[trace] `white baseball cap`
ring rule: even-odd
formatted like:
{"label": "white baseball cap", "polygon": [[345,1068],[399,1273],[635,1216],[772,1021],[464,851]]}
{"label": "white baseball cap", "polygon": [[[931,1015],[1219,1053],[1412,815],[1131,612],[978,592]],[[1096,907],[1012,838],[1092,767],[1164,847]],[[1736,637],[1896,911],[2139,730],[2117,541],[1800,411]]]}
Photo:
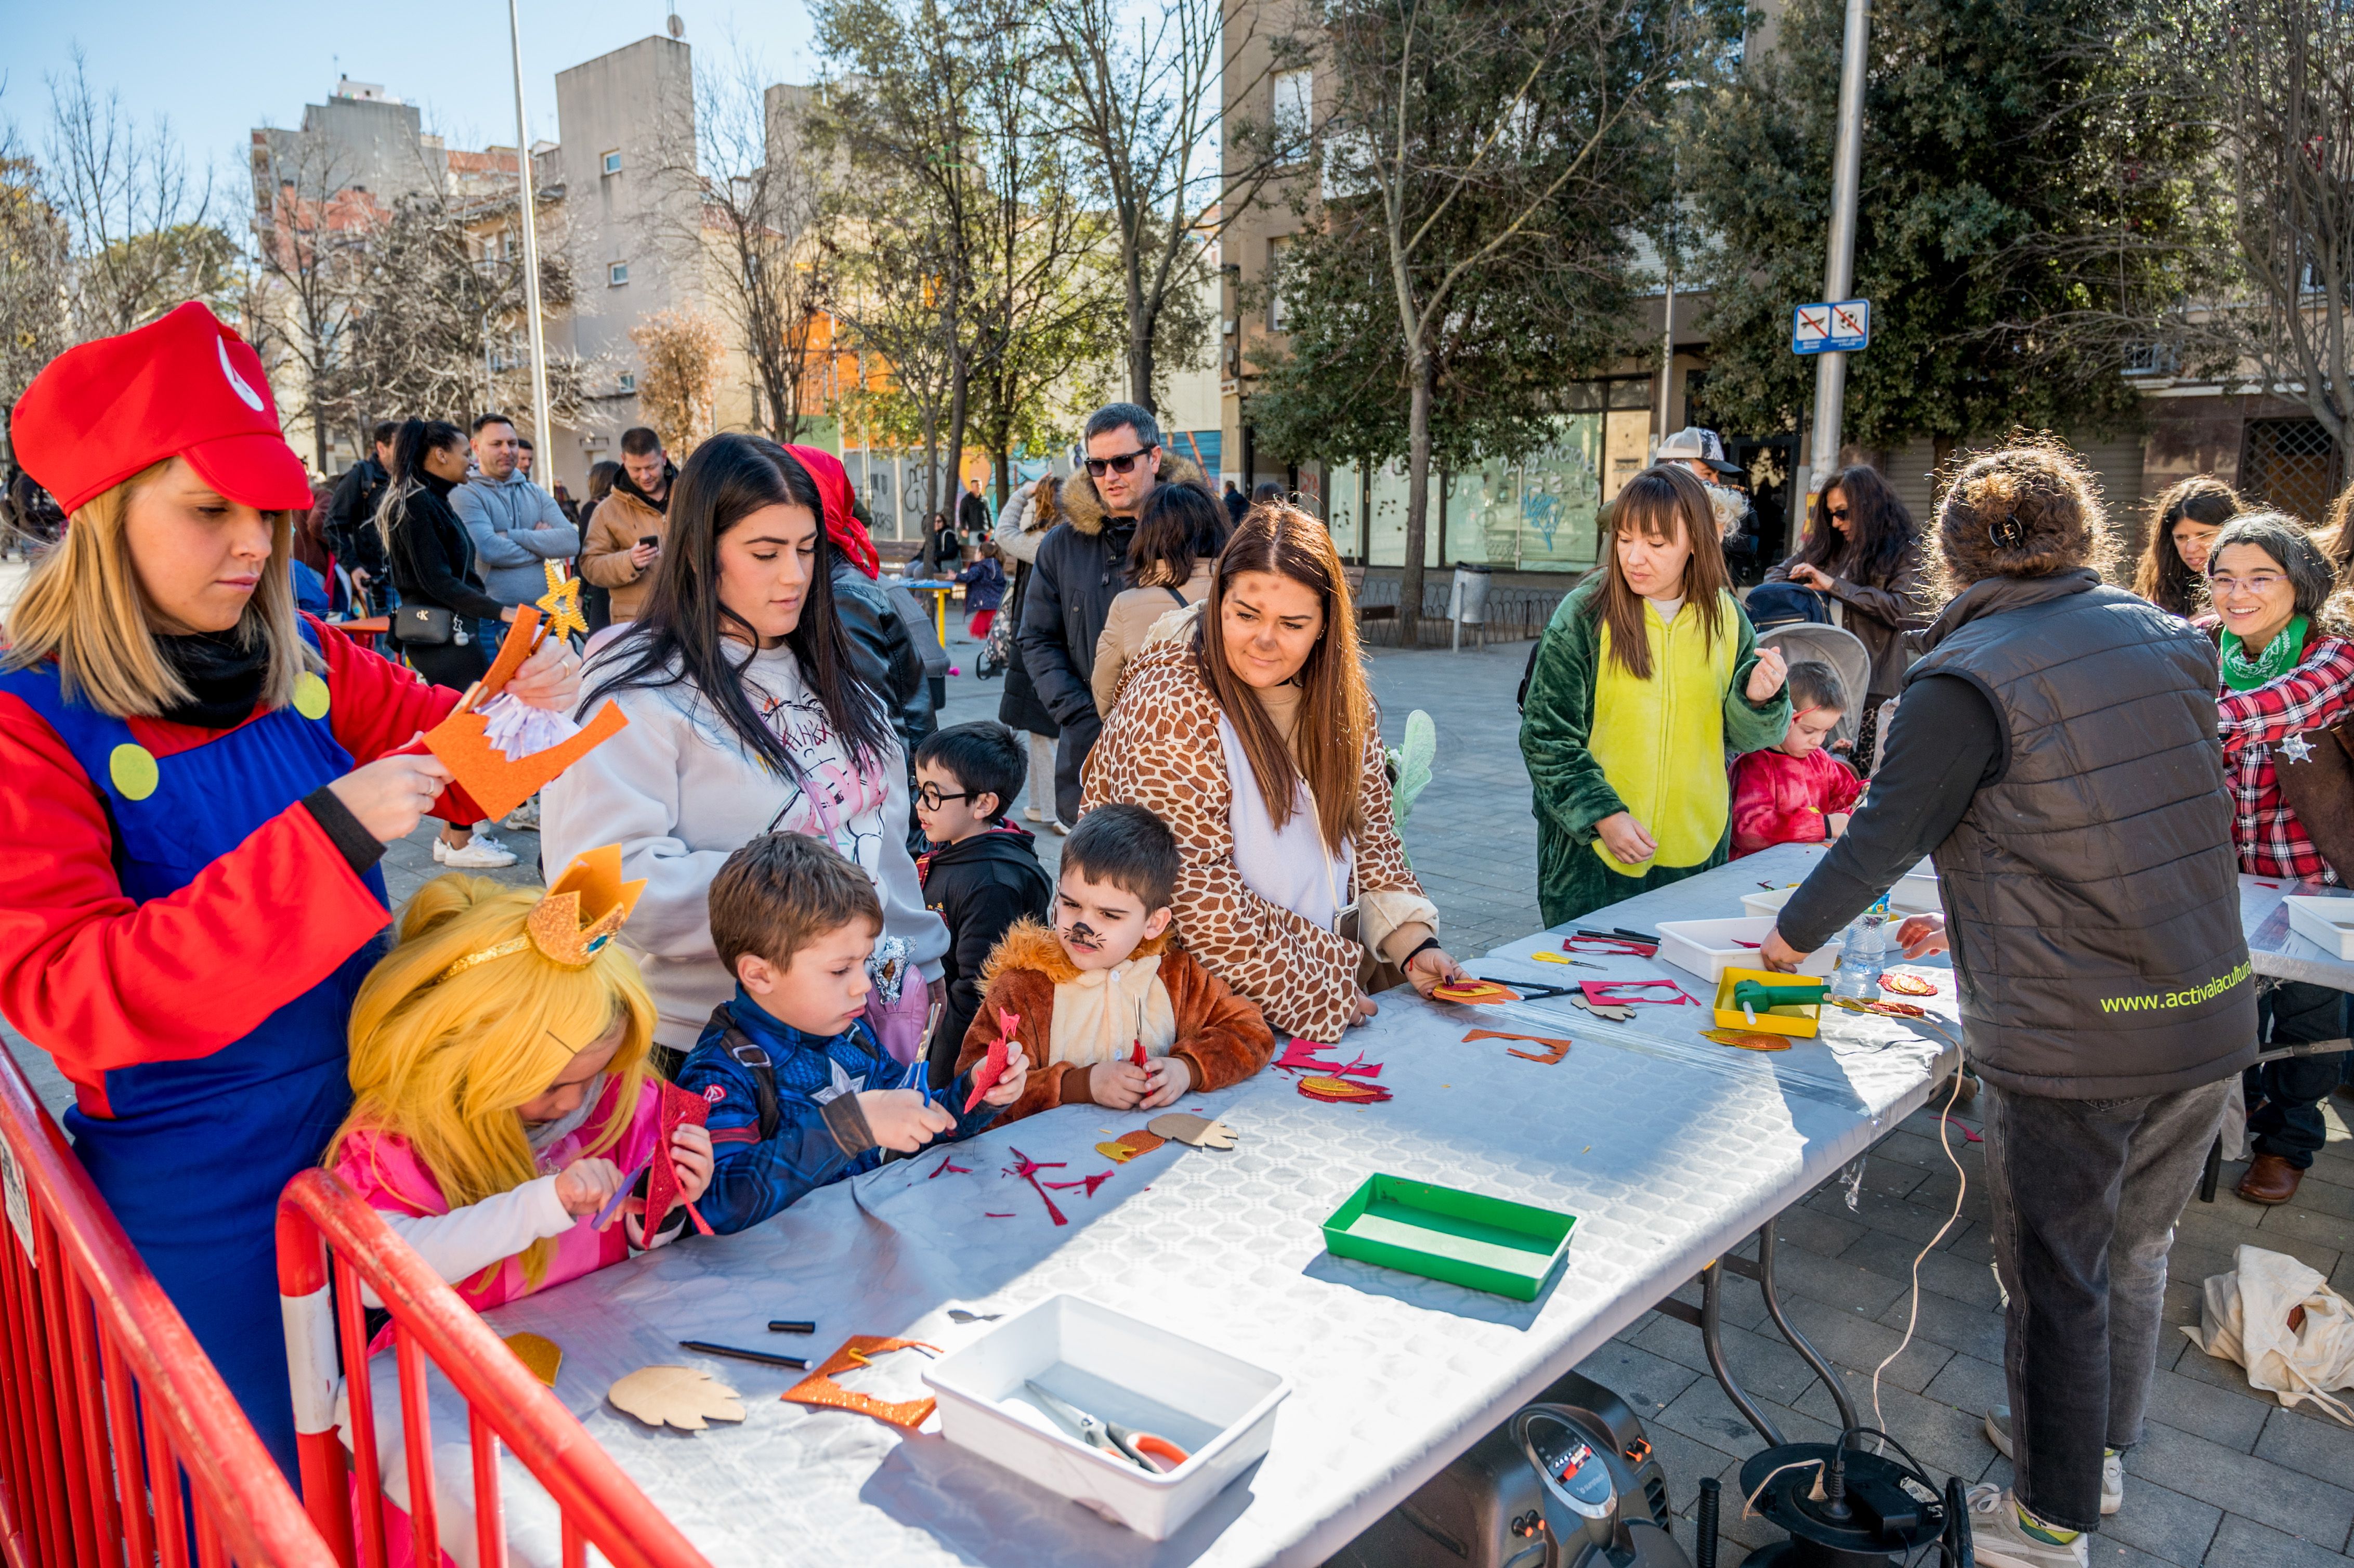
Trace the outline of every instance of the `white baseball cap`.
{"label": "white baseball cap", "polygon": [[1699,427],[1688,427],[1666,437],[1654,453],[1655,461],[1698,461],[1706,462],[1721,475],[1743,475],[1745,470],[1726,461],[1722,441],[1716,432]]}

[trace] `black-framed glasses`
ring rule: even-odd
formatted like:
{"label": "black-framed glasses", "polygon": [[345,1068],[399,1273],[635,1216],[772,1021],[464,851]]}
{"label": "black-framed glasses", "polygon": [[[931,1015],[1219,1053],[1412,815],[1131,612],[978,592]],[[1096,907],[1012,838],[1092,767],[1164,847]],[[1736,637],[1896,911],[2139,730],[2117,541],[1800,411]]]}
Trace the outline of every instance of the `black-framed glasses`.
{"label": "black-framed glasses", "polygon": [[1092,477],[1102,477],[1108,471],[1126,474],[1139,460],[1160,449],[1156,446],[1146,446],[1128,453],[1106,459],[1087,458],[1084,465]]}
{"label": "black-framed glasses", "polygon": [[928,810],[938,810],[945,802],[967,800],[973,797],[974,792],[944,793],[935,784],[926,783],[917,791],[917,799]]}

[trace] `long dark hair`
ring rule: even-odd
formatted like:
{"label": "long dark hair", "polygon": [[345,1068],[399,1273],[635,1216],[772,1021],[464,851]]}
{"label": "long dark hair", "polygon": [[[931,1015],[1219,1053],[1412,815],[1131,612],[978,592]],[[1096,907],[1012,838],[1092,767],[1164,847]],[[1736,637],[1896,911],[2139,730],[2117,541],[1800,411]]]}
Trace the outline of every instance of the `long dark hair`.
{"label": "long dark hair", "polygon": [[2172,529],[2182,520],[2221,528],[2242,512],[2240,498],[2232,488],[2211,475],[2200,474],[2181,481],[2166,491],[2152,506],[2147,540],[2135,576],[2133,592],[2172,613],[2187,618],[2199,612],[2204,594],[2204,573],[2193,571],[2181,556],[2172,537]]}
{"label": "long dark hair", "polygon": [[1615,546],[1620,537],[1638,531],[1653,541],[1672,542],[1680,531],[1691,546],[1681,584],[1682,592],[1700,617],[1705,644],[1712,649],[1724,632],[1723,609],[1731,580],[1707,488],[1681,463],[1656,463],[1629,479],[1605,510],[1602,556],[1603,589],[1589,603],[1587,614],[1601,620],[1610,630],[1611,657],[1637,680],[1649,680],[1652,674],[1644,600],[1626,580]]}
{"label": "long dark hair", "polygon": [[[720,537],[755,512],[775,504],[806,509],[817,526],[811,582],[797,624],[785,641],[844,749],[870,767],[888,756],[894,743],[878,699],[855,675],[847,639],[832,603],[830,575],[834,551],[823,525],[823,500],[807,470],[780,446],[765,439],[731,432],[715,436],[697,446],[673,482],[663,550],[641,615],[599,664],[619,666],[599,678],[578,709],[583,716],[613,692],[684,684],[710,704],[746,751],[779,777],[802,782],[790,755],[743,692],[742,676],[759,649],[754,629],[720,601],[717,547]],[[727,647],[731,640],[744,645],[739,658]]]}
{"label": "long dark hair", "polygon": [[446,420],[405,419],[395,435],[393,466],[375,521],[388,549],[395,528],[406,518],[409,498],[424,486],[429,476],[424,466],[428,454],[466,445],[466,432]]}
{"label": "long dark hair", "polygon": [[1193,483],[1159,484],[1150,494],[1137,524],[1129,553],[1130,582],[1139,587],[1182,587],[1190,579],[1196,561],[1217,555],[1229,517],[1216,500]]}
{"label": "long dark hair", "polygon": [[[1794,559],[1816,567],[1829,575],[1870,587],[1890,588],[1900,575],[1905,556],[1914,548],[1921,534],[1917,524],[1883,476],[1867,465],[1844,468],[1829,481],[1817,497],[1808,531]],[[1842,536],[1828,515],[1831,491],[1840,492],[1848,510],[1851,534]]]}

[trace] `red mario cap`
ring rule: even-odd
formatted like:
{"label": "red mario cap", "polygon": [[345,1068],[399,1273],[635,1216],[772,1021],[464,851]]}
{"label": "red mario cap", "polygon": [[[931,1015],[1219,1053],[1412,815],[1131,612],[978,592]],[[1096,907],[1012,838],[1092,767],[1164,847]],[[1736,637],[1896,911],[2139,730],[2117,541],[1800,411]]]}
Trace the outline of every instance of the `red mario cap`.
{"label": "red mario cap", "polygon": [[223,497],[263,510],[308,509],[313,502],[306,470],[282,437],[266,375],[256,352],[202,303],[189,301],[144,328],[72,347],[43,368],[15,406],[11,434],[18,460],[68,513],[157,461],[182,455]]}

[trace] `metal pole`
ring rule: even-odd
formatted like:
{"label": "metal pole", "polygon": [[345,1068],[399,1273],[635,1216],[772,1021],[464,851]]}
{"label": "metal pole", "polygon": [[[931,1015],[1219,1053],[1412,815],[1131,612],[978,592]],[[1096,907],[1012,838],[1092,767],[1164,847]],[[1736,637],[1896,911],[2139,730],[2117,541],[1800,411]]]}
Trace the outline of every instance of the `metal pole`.
{"label": "metal pole", "polygon": [[525,254],[526,311],[529,329],[535,438],[541,471],[536,482],[551,490],[555,482],[554,469],[556,459],[552,442],[535,217],[535,182],[526,126],[518,0],[509,0],[519,168],[519,203]]}
{"label": "metal pole", "polygon": [[[1862,101],[1868,58],[1869,0],[1847,0],[1833,176],[1832,208],[1823,298],[1828,302],[1842,302],[1850,292],[1860,171]],[[1819,355],[1812,461],[1793,487],[1793,501],[1803,515],[1806,498],[1837,468],[1840,449],[1846,355],[1832,350]]]}
{"label": "metal pole", "polygon": [[1670,405],[1672,377],[1675,308],[1675,281],[1671,269],[1667,275],[1664,305],[1665,325],[1663,334],[1659,410],[1659,434],[1653,444],[1654,452],[1670,432]]}

